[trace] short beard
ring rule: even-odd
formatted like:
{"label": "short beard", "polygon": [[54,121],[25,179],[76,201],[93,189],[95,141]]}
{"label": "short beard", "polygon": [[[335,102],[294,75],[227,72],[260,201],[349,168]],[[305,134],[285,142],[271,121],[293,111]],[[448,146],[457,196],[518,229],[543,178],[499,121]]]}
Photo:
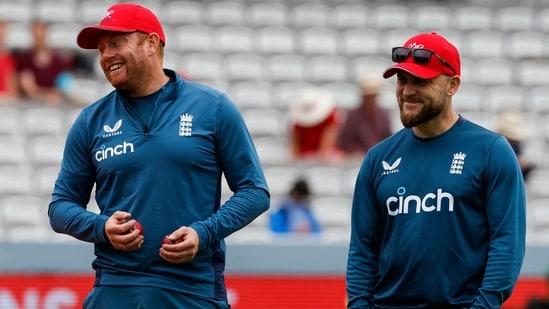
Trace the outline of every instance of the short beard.
{"label": "short beard", "polygon": [[405,128],[411,128],[422,124],[436,117],[441,114],[444,109],[444,104],[443,103],[439,104],[436,104],[428,106],[424,105],[422,109],[419,114],[406,117],[403,112],[402,104],[399,108],[400,110],[400,118],[402,123]]}

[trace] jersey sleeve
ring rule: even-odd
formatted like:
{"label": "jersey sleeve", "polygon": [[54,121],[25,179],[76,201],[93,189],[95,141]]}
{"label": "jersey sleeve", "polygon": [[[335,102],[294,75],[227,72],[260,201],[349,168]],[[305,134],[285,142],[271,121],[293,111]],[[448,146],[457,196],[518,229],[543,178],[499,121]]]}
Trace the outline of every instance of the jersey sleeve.
{"label": "jersey sleeve", "polygon": [[491,151],[487,157],[487,168],[485,172],[486,202],[486,213],[489,226],[490,242],[484,279],[472,308],[493,308],[500,307],[503,301],[509,297],[518,278],[522,264],[525,251],[525,236],[526,232],[525,213],[526,204],[524,183],[516,156],[508,143],[503,137],[499,137],[495,142]]}
{"label": "jersey sleeve", "polygon": [[82,113],[75,121],[67,136],[60,171],[53,190],[52,199],[49,205],[48,214],[51,226],[55,232],[71,235],[78,239],[89,242],[100,243],[106,242],[103,226],[108,217],[86,210],[86,205],[88,204],[95,180],[95,176],[92,162],[89,155],[86,131],[87,125],[86,113]]}
{"label": "jersey sleeve", "polygon": [[215,132],[217,159],[222,168],[223,173],[229,187],[234,194],[217,212],[205,220],[193,223],[191,227],[198,231],[200,238],[200,248],[207,247],[221,240],[245,226],[268,209],[270,202],[267,183],[251,136],[240,112],[232,101],[224,95],[220,95],[216,118],[217,122]]}
{"label": "jersey sleeve", "polygon": [[377,281],[377,266],[379,255],[379,242],[376,225],[379,223],[380,211],[376,206],[377,204],[371,174],[372,169],[371,162],[371,153],[368,153],[359,171],[356,181],[352,204],[351,223],[351,236],[347,262],[346,279],[346,286],[348,298],[348,308],[369,308],[369,304]]}

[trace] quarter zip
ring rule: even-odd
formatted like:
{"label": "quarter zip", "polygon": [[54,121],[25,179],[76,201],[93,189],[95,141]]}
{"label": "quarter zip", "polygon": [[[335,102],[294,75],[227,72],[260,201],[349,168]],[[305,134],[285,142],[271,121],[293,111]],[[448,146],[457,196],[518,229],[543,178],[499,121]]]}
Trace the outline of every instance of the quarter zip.
{"label": "quarter zip", "polygon": [[145,142],[149,140],[150,136],[151,129],[151,125],[155,117],[156,112],[158,108],[159,103],[162,99],[164,92],[162,88],[161,88],[156,99],[153,103],[152,109],[148,113],[147,119],[141,119],[146,117],[140,117],[134,105],[127,100],[129,99],[124,98],[124,102],[130,116],[138,125],[138,126],[142,128],[142,133],[144,137]]}
{"label": "quarter zip", "polygon": [[144,123],[143,122],[138,115],[137,112],[133,106],[124,98],[124,106],[125,106],[128,113],[130,119],[135,123],[137,128],[142,128],[142,132],[146,142],[147,138],[148,139],[150,132],[150,128],[148,124]]}
{"label": "quarter zip", "polygon": [[155,120],[156,113],[160,104],[160,103],[163,98],[163,94],[165,93],[164,88],[165,87],[162,87],[158,96],[153,104],[152,110],[148,118],[147,124],[146,122],[143,127],[143,132],[145,136],[145,141],[147,141],[150,136],[151,125],[152,125],[154,118]]}

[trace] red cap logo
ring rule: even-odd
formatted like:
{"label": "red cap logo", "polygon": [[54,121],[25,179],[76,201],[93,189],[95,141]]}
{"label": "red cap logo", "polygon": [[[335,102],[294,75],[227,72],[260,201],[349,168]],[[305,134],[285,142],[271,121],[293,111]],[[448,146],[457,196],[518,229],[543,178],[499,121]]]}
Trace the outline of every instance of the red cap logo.
{"label": "red cap logo", "polygon": [[96,49],[98,41],[102,31],[123,32],[132,32],[139,31],[147,34],[154,33],[158,34],[163,44],[167,44],[164,32],[160,22],[155,14],[149,9],[138,4],[130,3],[121,3],[114,5],[107,9],[99,24],[85,27],[81,30],[77,37],[77,43],[81,48],[88,49]]}

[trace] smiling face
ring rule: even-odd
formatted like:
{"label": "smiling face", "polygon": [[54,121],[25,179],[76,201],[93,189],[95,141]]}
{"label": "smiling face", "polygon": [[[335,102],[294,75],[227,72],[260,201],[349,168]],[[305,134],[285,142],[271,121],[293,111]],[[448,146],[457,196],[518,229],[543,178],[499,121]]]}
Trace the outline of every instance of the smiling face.
{"label": "smiling face", "polygon": [[449,82],[449,77],[445,75],[441,75],[432,79],[421,79],[411,74],[404,71],[398,71],[397,76],[396,94],[398,101],[401,121],[404,127],[409,128],[425,124],[431,121],[435,121],[440,115],[444,115],[447,110],[451,109],[448,94],[450,85]]}
{"label": "smiling face", "polygon": [[113,87],[126,93],[131,96],[138,95],[144,85],[148,84],[150,78],[151,64],[149,59],[150,52],[147,35],[139,32],[124,33],[116,32],[104,32],[98,42],[98,49],[100,53],[100,65],[107,79]]}

